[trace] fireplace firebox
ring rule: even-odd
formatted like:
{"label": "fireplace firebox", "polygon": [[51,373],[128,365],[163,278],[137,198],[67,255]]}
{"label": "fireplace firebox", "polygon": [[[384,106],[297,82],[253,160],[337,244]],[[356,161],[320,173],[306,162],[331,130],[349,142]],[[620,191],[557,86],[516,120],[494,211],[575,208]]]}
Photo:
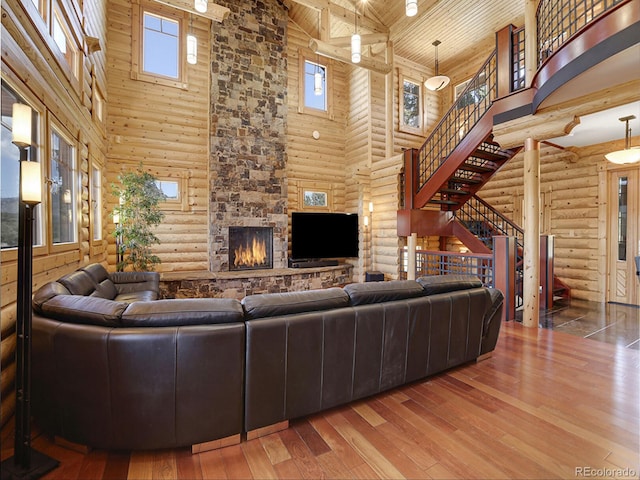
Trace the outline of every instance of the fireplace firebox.
{"label": "fireplace firebox", "polygon": [[273,268],[273,227],[229,227],[229,271],[241,270],[268,269]]}

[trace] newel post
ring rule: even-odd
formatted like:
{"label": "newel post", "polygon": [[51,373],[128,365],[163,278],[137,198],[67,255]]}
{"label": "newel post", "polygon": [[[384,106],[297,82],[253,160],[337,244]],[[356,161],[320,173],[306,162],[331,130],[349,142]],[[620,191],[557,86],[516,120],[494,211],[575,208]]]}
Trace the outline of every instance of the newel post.
{"label": "newel post", "polygon": [[516,238],[507,236],[493,236],[494,270],[494,287],[502,291],[505,297],[502,317],[502,321],[507,321],[515,319],[516,304],[515,300],[516,292],[515,283],[516,271]]}

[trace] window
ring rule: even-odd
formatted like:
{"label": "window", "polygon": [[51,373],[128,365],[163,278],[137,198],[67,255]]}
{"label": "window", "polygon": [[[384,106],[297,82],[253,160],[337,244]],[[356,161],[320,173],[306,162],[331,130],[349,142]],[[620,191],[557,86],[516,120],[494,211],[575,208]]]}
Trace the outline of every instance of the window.
{"label": "window", "polygon": [[57,5],[54,7],[54,13],[52,19],[51,30],[51,34],[55,43],[58,47],[70,69],[73,75],[73,77],[78,78],[79,72],[79,55],[78,48],[73,40],[68,27],[65,22],[63,17]]}
{"label": "window", "polygon": [[[2,206],[0,214],[0,248],[4,250],[15,249],[18,244],[18,234],[19,170],[20,152],[17,146],[12,143],[12,103],[26,103],[23,98],[2,81],[1,120],[0,118],[2,149],[0,159],[0,201]],[[33,108],[32,115],[32,146],[27,151],[32,160],[37,159],[39,112]],[[42,236],[41,205],[35,208],[34,240],[33,245],[42,245]]]}
{"label": "window", "polygon": [[93,241],[97,241],[102,240],[102,177],[101,170],[98,166],[94,165],[92,167],[91,180],[91,206],[92,238]]}
{"label": "window", "polygon": [[67,244],[77,242],[77,214],[76,197],[77,193],[76,182],[75,149],[71,142],[66,139],[61,133],[53,129],[50,140],[51,144],[50,181],[50,189],[49,194],[51,217],[52,245]]}
{"label": "window", "polygon": [[399,116],[399,130],[408,133],[424,135],[424,118],[423,97],[422,82],[418,80],[409,78],[400,71],[399,80],[399,105],[400,109]]}
{"label": "window", "polygon": [[463,108],[467,106],[479,103],[488,94],[485,76],[483,72],[480,76],[476,85],[472,86],[465,92],[472,79],[470,79],[456,86],[454,90],[454,101],[457,101],[457,108]]}
{"label": "window", "polygon": [[180,27],[178,21],[167,18],[148,12],[143,12],[143,72],[160,75],[176,79],[179,78],[179,49]]}
{"label": "window", "polygon": [[184,14],[155,5],[151,8],[143,8],[139,5],[133,5],[132,32],[132,79],[186,89],[186,55],[184,19]]}
{"label": "window", "polygon": [[300,50],[299,73],[299,105],[298,109],[299,113],[304,113],[327,117],[331,117],[332,113],[332,97],[331,93],[332,83],[332,74],[331,69],[327,62],[323,61],[316,55],[306,55],[304,51]]}
{"label": "window", "polygon": [[328,199],[327,192],[319,191],[315,191],[305,190],[303,194],[304,202],[304,207],[328,207]]}
{"label": "window", "polygon": [[165,197],[165,201],[177,201],[180,199],[179,190],[179,184],[177,181],[161,180],[157,180],[156,184],[160,190],[164,193]]}

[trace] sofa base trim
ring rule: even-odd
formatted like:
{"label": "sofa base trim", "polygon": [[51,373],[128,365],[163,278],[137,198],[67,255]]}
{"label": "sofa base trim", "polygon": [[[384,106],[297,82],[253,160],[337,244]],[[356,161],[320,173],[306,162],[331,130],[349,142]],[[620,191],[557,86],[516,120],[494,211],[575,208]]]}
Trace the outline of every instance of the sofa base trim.
{"label": "sofa base trim", "polygon": [[72,442],[63,438],[59,436],[54,436],[54,443],[62,447],[85,455],[90,453],[92,451],[92,447],[82,444]]}
{"label": "sofa base trim", "polygon": [[281,422],[252,430],[247,432],[247,440],[250,440],[264,436],[284,430],[286,430],[289,426],[289,422],[290,421],[286,420]]}
{"label": "sofa base trim", "polygon": [[493,352],[488,352],[478,356],[475,361],[478,363],[492,357]]}
{"label": "sofa base trim", "polygon": [[230,436],[215,440],[198,444],[194,444],[191,448],[192,454],[195,454],[217,449],[238,444],[241,443],[241,434],[236,434]]}

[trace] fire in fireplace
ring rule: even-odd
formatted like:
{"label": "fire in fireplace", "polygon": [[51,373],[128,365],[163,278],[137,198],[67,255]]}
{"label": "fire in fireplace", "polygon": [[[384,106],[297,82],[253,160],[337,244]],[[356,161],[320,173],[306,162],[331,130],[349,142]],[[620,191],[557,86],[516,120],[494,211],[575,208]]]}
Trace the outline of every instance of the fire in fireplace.
{"label": "fire in fireplace", "polygon": [[273,268],[273,227],[229,227],[229,270],[233,271],[237,270],[268,269]]}

